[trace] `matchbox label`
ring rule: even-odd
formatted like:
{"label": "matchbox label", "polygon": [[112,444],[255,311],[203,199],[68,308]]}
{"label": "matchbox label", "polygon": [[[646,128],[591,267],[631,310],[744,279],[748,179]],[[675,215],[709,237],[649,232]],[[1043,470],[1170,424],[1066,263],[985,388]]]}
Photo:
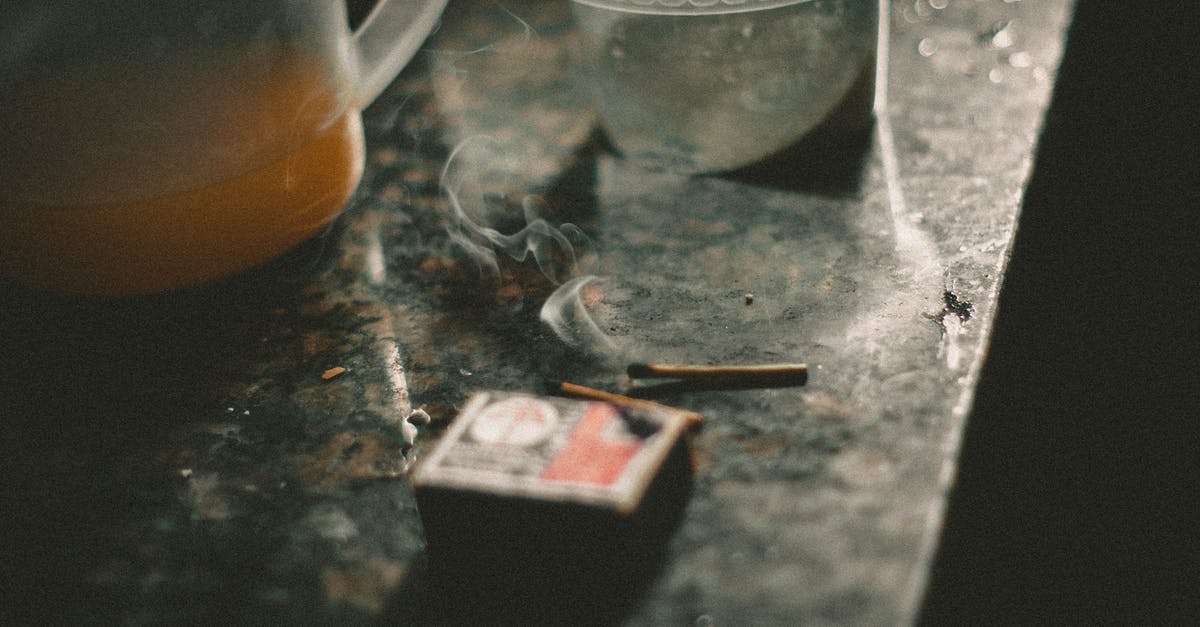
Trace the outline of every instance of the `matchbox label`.
{"label": "matchbox label", "polygon": [[[438,486],[500,494],[607,504],[621,510],[635,506],[682,429],[685,419],[670,412],[620,409],[606,403],[483,391],[473,398],[435,448],[413,474],[416,486]],[[630,430],[627,412],[637,411],[641,420],[649,420],[664,427],[645,437]]]}
{"label": "matchbox label", "polygon": [[500,401],[484,407],[470,426],[469,433],[472,439],[483,444],[510,446],[527,447],[540,443],[553,433],[558,422],[558,411],[552,404],[535,399],[516,397]]}
{"label": "matchbox label", "polygon": [[613,485],[641,447],[641,438],[629,433],[617,411],[611,406],[593,402],[573,430],[565,447],[557,452],[541,476],[546,481],[588,483],[605,486]]}

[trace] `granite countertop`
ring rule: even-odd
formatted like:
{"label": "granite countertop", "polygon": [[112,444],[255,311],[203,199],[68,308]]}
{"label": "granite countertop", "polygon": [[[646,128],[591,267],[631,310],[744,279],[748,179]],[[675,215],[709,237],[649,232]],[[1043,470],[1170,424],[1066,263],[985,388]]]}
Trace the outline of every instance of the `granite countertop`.
{"label": "granite countertop", "polygon": [[[0,286],[2,454],[7,548],[4,587],[26,600],[9,608],[32,618],[112,623],[352,623],[432,621],[422,601],[471,592],[430,588],[423,576],[423,531],[406,476],[475,389],[540,391],[547,377],[618,390],[625,363],[641,360],[699,363],[807,362],[811,376],[805,388],[673,393],[659,400],[703,413],[708,422],[697,437],[693,494],[655,580],[625,618],[631,624],[911,623],[924,589],[1033,154],[1064,41],[1069,1],[923,0],[891,7],[887,98],[869,135],[836,158],[837,176],[791,176],[791,165],[760,178],[687,177],[648,169],[612,154],[571,71],[577,37],[565,2],[451,3],[440,29],[365,116],[368,161],[364,181],[348,210],[329,231],[276,263],[219,285],[152,297],[112,300],[53,297]],[[404,421],[419,407],[433,418],[415,437]]]}

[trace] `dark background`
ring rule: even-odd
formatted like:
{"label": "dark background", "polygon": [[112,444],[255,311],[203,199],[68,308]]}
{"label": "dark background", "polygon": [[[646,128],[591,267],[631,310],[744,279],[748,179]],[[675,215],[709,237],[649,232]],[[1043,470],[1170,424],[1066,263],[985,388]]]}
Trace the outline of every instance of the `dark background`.
{"label": "dark background", "polygon": [[1186,623],[1200,616],[1200,520],[1195,513],[1200,494],[1200,319],[1197,251],[1200,247],[1197,99],[1200,26],[1195,2],[1079,1],[1026,197],[989,352],[965,437],[961,465],[922,618],[924,624],[1035,623]]}

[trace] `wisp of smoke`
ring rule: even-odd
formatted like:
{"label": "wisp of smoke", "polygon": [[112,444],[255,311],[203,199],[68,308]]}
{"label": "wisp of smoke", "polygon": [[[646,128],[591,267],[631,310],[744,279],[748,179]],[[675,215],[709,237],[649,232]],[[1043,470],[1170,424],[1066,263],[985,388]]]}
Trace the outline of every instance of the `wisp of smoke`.
{"label": "wisp of smoke", "polygon": [[426,51],[440,63],[446,63],[451,68],[457,71],[454,67],[454,61],[480,54],[498,52],[504,52],[508,49],[517,47],[530,41],[538,34],[527,21],[503,6],[496,7],[506,16],[512,19],[521,30],[517,35],[506,34],[498,37],[495,41],[466,50],[442,49],[434,48]]}
{"label": "wisp of smoke", "polygon": [[588,287],[605,280],[591,275],[585,275],[569,280],[552,293],[543,305],[539,315],[540,319],[552,329],[558,337],[571,346],[596,355],[617,357],[623,353],[614,340],[600,329],[586,306],[582,293]]}
{"label": "wisp of smoke", "polygon": [[[497,168],[503,164],[503,156],[492,150],[496,144],[485,137],[473,137],[459,143],[451,152],[441,173],[441,186],[447,200],[447,235],[478,264],[482,272],[500,276],[499,252],[519,262],[524,262],[531,256],[544,276],[558,287],[543,304],[539,316],[563,341],[574,348],[595,354],[612,356],[621,352],[612,338],[601,331],[589,312],[582,296],[586,288],[603,280],[593,275],[579,275],[581,267],[580,259],[591,249],[591,242],[581,229],[568,222],[555,227],[537,214],[537,196],[526,196],[521,203],[524,226],[514,233],[506,234],[487,224],[486,179],[496,173],[479,171],[481,167]],[[480,151],[466,159],[468,150]]]}
{"label": "wisp of smoke", "polygon": [[[521,263],[532,257],[541,273],[553,284],[559,286],[542,307],[540,316],[564,342],[578,349],[598,348],[611,351],[612,342],[592,320],[580,296],[581,290],[595,281],[595,277],[578,277],[592,250],[591,242],[580,228],[570,223],[554,226],[538,214],[538,197],[530,195],[521,200],[521,222],[502,211],[510,207],[495,190],[510,187],[512,182],[523,177],[511,175],[520,169],[499,149],[501,144],[485,136],[474,136],[460,141],[451,152],[442,170],[440,184],[447,202],[445,217],[448,238],[470,257],[484,274],[501,277],[500,255],[504,254]],[[538,36],[531,24],[507,8],[496,6],[519,29],[497,35],[494,40],[480,45],[476,40],[457,49],[439,49],[431,51],[435,67],[460,79],[471,71],[470,57],[515,53]],[[468,10],[494,10],[468,6]]]}
{"label": "wisp of smoke", "polygon": [[[466,160],[462,152],[490,141],[483,137],[473,137],[462,141],[451,153],[441,173],[441,186],[448,202],[447,226],[450,239],[457,244],[478,263],[481,269],[499,275],[497,252],[502,252],[519,262],[524,262],[531,255],[542,273],[554,284],[560,284],[574,274],[579,264],[578,251],[586,250],[591,242],[580,228],[567,222],[556,228],[536,214],[537,197],[531,195],[524,198],[522,204],[525,226],[515,233],[507,234],[481,222],[479,216],[485,215],[485,207],[472,206],[463,198],[464,189],[478,186],[482,174],[470,171],[468,160],[475,164],[496,162],[493,153],[485,152],[480,159]],[[473,200],[479,204],[486,204],[483,193],[475,193]]]}

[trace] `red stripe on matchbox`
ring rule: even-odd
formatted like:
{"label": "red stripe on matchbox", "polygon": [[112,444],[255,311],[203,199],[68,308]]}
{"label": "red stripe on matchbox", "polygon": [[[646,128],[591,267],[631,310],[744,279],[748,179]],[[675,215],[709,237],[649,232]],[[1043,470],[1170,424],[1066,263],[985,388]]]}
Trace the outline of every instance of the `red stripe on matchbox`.
{"label": "red stripe on matchbox", "polygon": [[584,483],[606,486],[611,486],[616,482],[641,446],[640,440],[613,441],[604,437],[604,431],[611,421],[620,420],[616,410],[608,405],[595,402],[576,426],[567,445],[555,456],[543,473],[541,478],[546,481]]}

